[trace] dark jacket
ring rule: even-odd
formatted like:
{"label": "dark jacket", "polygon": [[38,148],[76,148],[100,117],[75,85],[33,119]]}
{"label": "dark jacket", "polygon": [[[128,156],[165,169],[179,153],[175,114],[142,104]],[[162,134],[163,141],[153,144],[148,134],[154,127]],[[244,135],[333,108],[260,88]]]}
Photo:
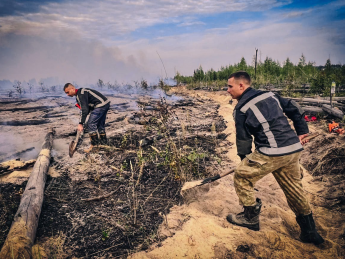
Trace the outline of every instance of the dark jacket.
{"label": "dark jacket", "polygon": [[89,113],[91,111],[95,108],[97,108],[101,107],[110,103],[110,101],[103,95],[97,91],[92,89],[86,88],[79,88],[77,92],[77,97],[76,95],[77,102],[81,107],[81,118],[79,124],[84,124],[87,116]]}
{"label": "dark jacket", "polygon": [[[249,87],[241,96],[234,110],[234,117],[236,128],[236,142],[238,155],[243,159],[247,154],[251,153],[252,143],[252,136],[254,136],[254,141],[256,149],[262,154],[270,156],[281,156],[304,150],[297,135],[302,135],[309,132],[307,124],[303,117],[303,110],[294,101],[283,98],[271,92],[263,92]],[[297,134],[290,126],[286,116],[292,120]]]}

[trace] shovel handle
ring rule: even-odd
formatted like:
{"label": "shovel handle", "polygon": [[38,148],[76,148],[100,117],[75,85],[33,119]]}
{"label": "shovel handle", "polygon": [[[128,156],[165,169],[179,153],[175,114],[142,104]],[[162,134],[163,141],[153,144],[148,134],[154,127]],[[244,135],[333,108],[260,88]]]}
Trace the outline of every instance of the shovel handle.
{"label": "shovel handle", "polygon": [[224,172],[226,173],[216,175],[212,177],[207,178],[201,181],[200,185],[204,185],[204,184],[212,182],[217,180],[227,175],[232,173],[232,171],[233,173],[235,169],[231,169],[230,171]]}
{"label": "shovel handle", "polygon": [[304,140],[308,140],[308,141],[318,136],[319,134],[320,136],[320,133],[316,133],[314,134],[309,136],[303,139]]}
{"label": "shovel handle", "polygon": [[235,168],[231,169],[231,170],[226,172],[219,175],[220,177],[221,178],[234,172],[235,170]]}
{"label": "shovel handle", "polygon": [[81,131],[77,130],[76,140],[77,142],[80,137],[82,133]]}

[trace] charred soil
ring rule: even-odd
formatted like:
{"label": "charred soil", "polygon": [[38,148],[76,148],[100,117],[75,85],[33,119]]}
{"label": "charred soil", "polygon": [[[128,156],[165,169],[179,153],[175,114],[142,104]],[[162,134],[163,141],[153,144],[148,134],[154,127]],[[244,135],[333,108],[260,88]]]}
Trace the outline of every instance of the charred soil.
{"label": "charred soil", "polygon": [[[325,122],[313,122],[309,128],[313,131],[321,131],[320,135],[305,145],[301,160],[304,170],[303,184],[310,201],[318,230],[327,241],[320,247],[300,242],[299,237],[300,230],[279,186],[272,175],[268,175],[256,184],[254,193],[264,201],[260,218],[260,231],[253,231],[232,225],[224,219],[230,213],[239,213],[241,209],[235,191],[232,176],[227,176],[211,184],[196,188],[193,197],[181,197],[180,191],[184,182],[214,175],[235,166],[239,159],[236,154],[234,126],[232,111],[235,103],[229,104],[230,97],[220,92],[189,91],[175,88],[177,92],[185,96],[184,100],[172,102],[157,99],[128,97],[122,96],[112,100],[113,109],[109,111],[107,122],[108,146],[99,147],[87,155],[82,150],[90,142],[86,139],[72,158],[68,158],[68,145],[75,134],[75,127],[68,124],[77,123],[77,111],[71,116],[68,109],[74,106],[60,98],[49,101],[49,111],[34,111],[25,114],[25,109],[12,112],[9,106],[4,113],[5,121],[11,121],[14,114],[20,122],[27,118],[38,121],[43,115],[50,120],[48,124],[20,126],[0,125],[0,129],[7,134],[17,134],[16,139],[21,138],[23,142],[19,149],[5,153],[1,156],[7,158],[13,154],[24,154],[28,149],[38,152],[39,148],[30,141],[38,142],[43,132],[52,125],[58,129],[55,141],[54,159],[51,165],[61,176],[48,177],[36,242],[44,249],[47,258],[167,258],[345,258],[344,185],[344,137],[325,132]],[[8,231],[26,182],[24,177],[19,184],[0,182],[0,209],[5,212],[0,215],[1,247]],[[18,103],[23,108],[27,105],[44,106],[41,99],[34,104],[29,102]],[[129,108],[136,99],[139,109]]]}
{"label": "charred soil", "polygon": [[[60,173],[60,177],[48,177],[44,197],[44,201],[38,227],[36,242],[43,247],[48,258],[70,258],[75,257],[100,258],[123,258],[137,251],[145,250],[154,243],[159,244],[167,237],[159,234],[158,229],[173,206],[184,204],[180,192],[183,182],[218,174],[218,170],[230,161],[215,149],[220,145],[225,146],[231,145],[226,139],[227,135],[221,132],[227,127],[222,117],[217,114],[218,105],[212,102],[205,102],[192,99],[175,103],[168,103],[163,99],[156,101],[148,100],[139,102],[141,109],[124,116],[119,116],[108,119],[110,128],[123,128],[108,134],[109,145],[98,147],[89,154],[82,153],[84,142],[71,161],[66,158],[68,147],[66,144],[66,153],[63,157],[57,151],[51,165]],[[20,192],[25,188],[25,181],[21,186],[0,182],[2,214],[0,224],[4,238],[0,239],[0,247],[2,246],[20,199]],[[66,139],[70,135],[59,131],[55,142]],[[51,240],[55,236],[55,243]]]}

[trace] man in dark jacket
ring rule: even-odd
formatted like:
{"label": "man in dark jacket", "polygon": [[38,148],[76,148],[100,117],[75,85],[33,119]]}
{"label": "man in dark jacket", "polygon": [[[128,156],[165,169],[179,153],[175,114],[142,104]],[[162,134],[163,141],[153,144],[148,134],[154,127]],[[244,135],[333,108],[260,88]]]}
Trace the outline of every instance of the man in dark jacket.
{"label": "man in dark jacket", "polygon": [[[66,83],[64,87],[64,91],[67,95],[71,97],[76,96],[77,105],[81,110],[81,115],[77,131],[84,131],[83,123],[84,125],[87,115],[90,113],[89,119],[87,125],[91,143],[90,149],[85,150],[85,152],[90,152],[93,148],[95,146],[99,144],[106,145],[107,141],[105,130],[105,124],[106,116],[110,106],[110,101],[103,95],[97,91],[92,89],[87,88],[83,88],[77,89],[70,83]],[[98,132],[100,136],[100,140],[98,137]]]}
{"label": "man in dark jacket", "polygon": [[[303,117],[303,111],[294,101],[283,98],[271,92],[263,92],[251,88],[251,79],[247,72],[239,71],[230,75],[228,82],[228,93],[238,101],[233,114],[235,120],[237,152],[242,161],[235,170],[234,181],[235,188],[241,204],[245,211],[236,215],[231,214],[226,217],[230,223],[259,231],[259,215],[262,204],[260,199],[255,199],[254,190],[255,183],[271,172],[284,192],[289,206],[296,215],[296,219],[301,229],[300,239],[304,242],[318,244],[324,243],[323,239],[316,230],[310,206],[302,186],[299,159],[303,149],[302,145],[308,141],[304,140],[308,135],[308,127]],[[295,132],[290,126],[286,116],[293,121]],[[254,137],[255,150],[252,154],[252,136]]]}

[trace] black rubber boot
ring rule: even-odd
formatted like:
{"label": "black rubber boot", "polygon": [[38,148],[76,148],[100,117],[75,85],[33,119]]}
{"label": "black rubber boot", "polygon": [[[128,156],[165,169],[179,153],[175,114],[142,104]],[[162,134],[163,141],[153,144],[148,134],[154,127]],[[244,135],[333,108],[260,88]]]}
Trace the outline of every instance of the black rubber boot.
{"label": "black rubber boot", "polygon": [[244,206],[244,211],[236,215],[233,214],[229,214],[226,218],[230,223],[250,229],[255,231],[259,231],[260,230],[259,219],[259,215],[261,210],[262,204],[261,200],[258,197],[256,200],[256,204],[253,206]]}
{"label": "black rubber boot", "polygon": [[91,133],[90,136],[90,140],[91,144],[89,148],[84,150],[84,152],[88,153],[92,151],[94,147],[98,145],[99,144],[99,140],[97,132],[93,133]]}
{"label": "black rubber boot", "polygon": [[91,145],[96,146],[99,144],[99,140],[98,135],[95,131],[95,133],[91,133],[90,136]]}
{"label": "black rubber boot", "polygon": [[107,136],[106,138],[106,133],[105,132],[101,132],[100,134],[99,132],[100,138],[100,144],[103,145],[108,145]]}
{"label": "black rubber boot", "polygon": [[302,242],[307,243],[312,243],[316,245],[317,245],[323,244],[324,240],[319,234],[316,229],[315,224],[312,214],[312,213],[308,215],[301,215],[296,217],[297,222],[299,225],[301,229],[301,233],[300,238]]}

